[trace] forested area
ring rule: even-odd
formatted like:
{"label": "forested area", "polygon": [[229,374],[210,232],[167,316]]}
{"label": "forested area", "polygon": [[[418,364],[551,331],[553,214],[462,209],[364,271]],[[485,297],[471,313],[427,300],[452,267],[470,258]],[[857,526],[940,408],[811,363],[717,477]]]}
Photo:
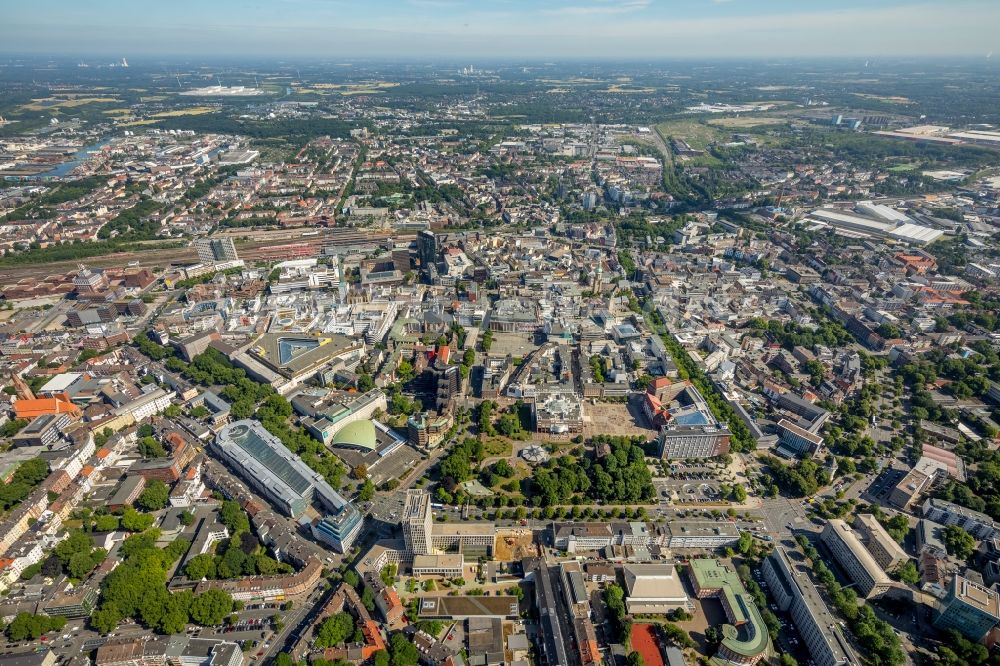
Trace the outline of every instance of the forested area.
{"label": "forested area", "polygon": [[853,341],[851,334],[840,324],[826,317],[818,317],[816,328],[806,328],[791,321],[785,322],[778,320],[759,317],[749,321],[750,334],[759,337],[765,337],[779,344],[789,351],[798,345],[810,349],[818,345],[822,345],[832,348],[845,345]]}
{"label": "forested area", "polygon": [[69,536],[57,545],[47,558],[25,568],[21,575],[22,580],[30,580],[36,575],[40,573],[48,577],[55,577],[64,573],[74,580],[79,581],[85,578],[106,558],[107,552],[102,548],[94,548],[90,536],[82,530],[76,529],[69,531]]}
{"label": "forested area", "polygon": [[135,241],[150,240],[158,237],[161,228],[159,220],[150,219],[151,216],[162,208],[161,204],[151,199],[143,198],[133,206],[120,212],[106,224],[101,227],[97,234],[98,238],[104,240],[114,238],[120,241]]}
{"label": "forested area", "polygon": [[31,494],[34,489],[48,476],[49,470],[48,462],[42,458],[35,458],[23,462],[15,471],[9,482],[0,485],[0,510],[6,511],[16,506]]}
{"label": "forested area", "polygon": [[270,556],[264,547],[251,532],[248,518],[237,502],[227,500],[223,503],[220,513],[220,520],[227,528],[230,534],[228,538],[219,543],[214,552],[201,554],[189,559],[184,568],[184,574],[192,580],[211,579],[232,579],[244,576],[289,574],[295,571],[290,565],[279,561]]}
{"label": "forested area", "polygon": [[109,179],[109,175],[94,175],[61,184],[35,201],[36,206],[53,206],[78,199],[96,190],[107,183]]}
{"label": "forested area", "polygon": [[[778,487],[788,495],[794,497],[802,497],[814,495],[819,489],[829,483],[830,479],[828,472],[811,459],[802,459],[791,465],[786,464],[771,455],[764,460],[768,470]],[[765,494],[772,495],[777,494],[772,490],[768,489]]]}
{"label": "forested area", "polygon": [[189,622],[207,626],[221,624],[237,607],[229,593],[219,590],[209,590],[197,595],[189,590],[170,592],[166,587],[168,569],[183,556],[191,544],[182,540],[172,541],[162,548],[157,545],[160,535],[159,530],[154,528],[131,536],[124,541],[119,551],[122,561],[102,582],[99,608],[90,617],[90,627],[101,633],[111,633],[125,618],[132,618],[149,628],[163,634],[173,634],[183,632]]}
{"label": "forested area", "polygon": [[330,118],[322,118],[250,120],[238,119],[227,113],[213,113],[209,114],[173,116],[158,120],[157,127],[164,129],[189,130],[202,133],[238,134],[253,139],[279,139],[288,144],[304,143],[320,136],[329,136],[333,138],[349,138],[351,130],[359,128],[361,124]]}

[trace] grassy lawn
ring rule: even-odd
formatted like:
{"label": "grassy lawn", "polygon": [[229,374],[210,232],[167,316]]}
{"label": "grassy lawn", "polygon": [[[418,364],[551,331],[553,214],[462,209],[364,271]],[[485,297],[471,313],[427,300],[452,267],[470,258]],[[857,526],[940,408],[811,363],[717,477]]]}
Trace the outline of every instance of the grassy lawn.
{"label": "grassy lawn", "polygon": [[727,134],[722,130],[695,119],[675,119],[657,124],[656,129],[667,139],[672,138],[683,139],[695,150],[705,150],[712,144],[727,140]]}
{"label": "grassy lawn", "polygon": [[513,451],[513,446],[511,441],[500,437],[496,437],[490,439],[485,442],[484,447],[487,456],[511,457]]}
{"label": "grassy lawn", "polygon": [[787,119],[779,117],[757,116],[742,116],[738,117],[713,118],[707,121],[708,125],[731,129],[744,129],[761,126],[782,124],[788,122]]}
{"label": "grassy lawn", "polygon": [[200,115],[215,112],[215,108],[203,106],[198,106],[187,108],[161,112],[152,115],[151,118],[165,118],[187,116]]}
{"label": "grassy lawn", "polygon": [[33,99],[31,103],[26,104],[22,106],[22,110],[33,111],[47,111],[58,109],[72,108],[92,104],[98,104],[117,103],[121,101],[118,97],[99,97],[71,96],[67,96]]}
{"label": "grassy lawn", "polygon": [[692,157],[684,157],[676,158],[679,163],[685,166],[694,167],[699,167],[720,168],[725,164],[715,156],[708,154],[700,156]]}

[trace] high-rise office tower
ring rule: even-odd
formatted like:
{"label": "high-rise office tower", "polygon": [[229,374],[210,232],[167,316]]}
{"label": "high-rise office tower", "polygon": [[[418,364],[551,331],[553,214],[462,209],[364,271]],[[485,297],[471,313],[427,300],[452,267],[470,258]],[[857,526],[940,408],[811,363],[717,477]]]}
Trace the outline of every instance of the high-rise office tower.
{"label": "high-rise office tower", "polygon": [[230,261],[235,261],[239,259],[233,240],[227,237],[204,237],[196,240],[195,245],[199,259],[203,263],[214,263]]}
{"label": "high-rise office tower", "polygon": [[432,550],[431,536],[432,524],[432,515],[429,492],[421,490],[408,490],[402,520],[405,547],[407,552],[414,555],[423,555],[430,554]]}
{"label": "high-rise office tower", "polygon": [[429,230],[421,230],[417,237],[417,255],[421,265],[421,270],[427,272],[437,261],[437,255],[438,251],[436,238],[434,233]]}

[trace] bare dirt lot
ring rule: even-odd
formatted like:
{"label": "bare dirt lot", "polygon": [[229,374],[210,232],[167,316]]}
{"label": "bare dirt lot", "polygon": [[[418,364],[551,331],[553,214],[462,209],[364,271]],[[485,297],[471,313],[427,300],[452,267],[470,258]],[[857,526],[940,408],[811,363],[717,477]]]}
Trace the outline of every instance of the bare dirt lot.
{"label": "bare dirt lot", "polygon": [[646,419],[637,404],[627,404],[598,402],[594,405],[588,400],[584,406],[584,422],[583,433],[586,438],[599,434],[614,435],[640,435],[651,438],[656,435],[656,431],[648,427]]}
{"label": "bare dirt lot", "polygon": [[538,555],[537,545],[533,541],[533,535],[530,529],[522,530],[504,530],[498,531],[495,542],[494,558],[499,561],[515,561],[526,557]]}

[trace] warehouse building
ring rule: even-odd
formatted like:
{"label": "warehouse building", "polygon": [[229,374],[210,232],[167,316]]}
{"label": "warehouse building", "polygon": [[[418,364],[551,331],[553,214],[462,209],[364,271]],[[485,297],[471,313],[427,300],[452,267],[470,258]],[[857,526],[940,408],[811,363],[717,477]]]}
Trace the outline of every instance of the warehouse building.
{"label": "warehouse building", "polygon": [[626,606],[630,614],[665,614],[676,609],[692,610],[693,607],[674,564],[658,563],[656,564],[628,564],[623,567],[624,578],[626,589]]}

